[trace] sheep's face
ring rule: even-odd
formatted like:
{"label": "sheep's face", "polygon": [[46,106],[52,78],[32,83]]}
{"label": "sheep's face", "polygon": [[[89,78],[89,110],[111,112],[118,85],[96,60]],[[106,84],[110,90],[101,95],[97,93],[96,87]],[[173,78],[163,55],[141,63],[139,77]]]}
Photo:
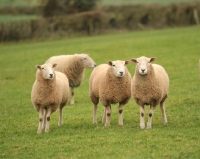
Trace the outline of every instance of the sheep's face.
{"label": "sheep's face", "polygon": [[130,62],[128,61],[122,61],[119,60],[115,61],[109,61],[108,64],[109,65],[112,67],[112,70],[115,76],[118,77],[123,77],[125,74],[126,73],[125,69],[126,65]]}
{"label": "sheep's face", "polygon": [[83,63],[83,66],[86,68],[92,68],[96,67],[96,64],[91,57],[88,56],[90,55],[84,54],[80,54],[80,57]]}
{"label": "sheep's face", "polygon": [[49,64],[37,65],[36,64],[36,68],[40,70],[42,73],[44,79],[53,80],[54,76],[54,72],[53,68],[56,67],[57,64],[52,64],[54,65],[47,63]]}
{"label": "sheep's face", "polygon": [[131,61],[137,63],[136,68],[136,69],[139,73],[140,75],[144,75],[148,74],[150,65],[151,65],[151,62],[155,61],[156,58],[152,57],[154,58],[148,58],[143,56],[139,58],[135,58],[131,59]]}

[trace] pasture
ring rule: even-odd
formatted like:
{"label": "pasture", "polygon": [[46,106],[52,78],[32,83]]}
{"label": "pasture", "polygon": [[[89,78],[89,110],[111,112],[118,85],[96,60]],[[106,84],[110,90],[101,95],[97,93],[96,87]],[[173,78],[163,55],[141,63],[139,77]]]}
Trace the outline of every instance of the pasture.
{"label": "pasture", "polygon": [[[119,158],[127,159],[160,158],[187,158],[196,159],[200,157],[200,83],[198,67],[198,63],[200,56],[200,27],[195,26],[160,30],[114,33],[108,35],[55,40],[43,42],[25,42],[0,44],[0,124],[0,158],[51,158],[64,159],[69,158],[73,159],[84,158],[106,159]],[[67,104],[63,111],[63,126],[57,127],[58,117],[58,110],[51,117],[50,132],[38,135],[36,132],[38,125],[38,114],[31,104],[30,96],[32,85],[35,80],[36,64],[43,64],[51,55],[68,54],[72,54],[76,53],[88,53],[95,60],[97,64],[105,63],[109,60],[125,60],[144,55],[148,57],[155,57],[158,59],[154,62],[164,66],[169,75],[170,81],[169,97],[166,101],[166,111],[168,122],[165,126],[162,123],[161,112],[159,106],[155,109],[152,125],[152,129],[147,129],[141,130],[139,126],[139,108],[132,99],[124,108],[123,114],[124,122],[123,126],[117,126],[118,116],[118,105],[112,105],[111,127],[106,127],[101,123],[101,119],[103,112],[103,107],[100,102],[98,112],[98,124],[92,124],[93,106],[89,98],[89,87],[88,83],[91,69],[86,69],[85,74],[85,78],[81,86],[75,90],[75,105]],[[135,63],[129,63],[128,68],[133,77],[135,67]],[[146,118],[150,107],[146,107]]]}

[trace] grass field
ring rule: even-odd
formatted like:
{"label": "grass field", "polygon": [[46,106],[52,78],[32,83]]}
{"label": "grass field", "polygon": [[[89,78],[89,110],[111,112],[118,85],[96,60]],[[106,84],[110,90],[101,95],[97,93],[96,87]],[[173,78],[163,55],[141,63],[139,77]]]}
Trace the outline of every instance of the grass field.
{"label": "grass field", "polygon": [[[200,153],[200,82],[198,70],[198,61],[200,57],[200,27],[187,27],[153,31],[132,32],[90,37],[75,38],[68,40],[64,39],[55,41],[37,42],[25,42],[0,45],[0,110],[1,114],[0,119],[0,158],[35,158],[40,159],[49,158],[64,159],[68,158],[75,159],[112,159],[116,158],[131,159],[135,158],[140,159],[148,158],[159,159],[168,159],[183,158],[200,159]],[[139,126],[139,109],[132,98],[123,111],[124,123],[123,127],[117,125],[118,118],[117,105],[112,105],[111,127],[106,127],[101,123],[101,119],[103,111],[103,107],[100,103],[98,111],[98,124],[92,124],[92,117],[93,107],[88,95],[89,94],[88,83],[89,77],[92,70],[86,69],[85,74],[85,78],[81,86],[75,90],[75,105],[67,105],[64,109],[63,119],[64,123],[61,127],[57,127],[58,117],[57,111],[52,115],[50,129],[50,133],[45,133],[38,135],[36,132],[38,124],[38,114],[34,109],[31,103],[30,96],[32,86],[35,79],[36,64],[43,64],[46,59],[53,55],[65,54],[82,53],[88,53],[95,60],[97,64],[105,63],[109,60],[115,60],[119,59],[124,60],[144,55],[148,57],[157,57],[156,63],[163,65],[168,73],[170,80],[170,89],[169,96],[166,102],[166,112],[168,119],[168,125],[163,125],[161,119],[161,113],[158,106],[154,111],[152,130],[145,129],[141,130]],[[134,74],[135,64],[129,63],[128,68],[132,75]],[[146,107],[147,114],[149,107]]]}
{"label": "grass field", "polygon": [[123,5],[138,4],[165,4],[176,3],[180,3],[195,2],[199,2],[200,0],[147,0],[149,1],[145,0],[101,0],[101,4],[104,5]]}

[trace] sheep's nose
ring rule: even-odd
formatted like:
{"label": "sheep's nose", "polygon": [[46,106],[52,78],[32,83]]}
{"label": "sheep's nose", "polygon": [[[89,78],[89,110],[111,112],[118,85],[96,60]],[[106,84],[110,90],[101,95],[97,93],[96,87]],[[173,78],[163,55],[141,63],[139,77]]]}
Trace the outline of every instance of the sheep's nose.
{"label": "sheep's nose", "polygon": [[121,74],[119,75],[123,75],[124,72],[122,71],[118,72]]}
{"label": "sheep's nose", "polygon": [[95,67],[98,65],[94,64],[94,68]]}
{"label": "sheep's nose", "polygon": [[144,74],[145,69],[141,69],[141,70]]}
{"label": "sheep's nose", "polygon": [[52,79],[53,75],[54,74],[49,74]]}

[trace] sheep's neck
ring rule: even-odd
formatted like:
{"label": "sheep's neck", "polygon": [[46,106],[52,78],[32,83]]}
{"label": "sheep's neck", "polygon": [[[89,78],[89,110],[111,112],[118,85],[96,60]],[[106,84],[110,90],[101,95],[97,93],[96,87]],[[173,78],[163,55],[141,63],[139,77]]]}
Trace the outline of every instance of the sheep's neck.
{"label": "sheep's neck", "polygon": [[53,90],[54,86],[55,88],[56,75],[54,72],[54,79],[50,80],[48,79],[44,79],[42,74],[40,71],[37,75],[37,81],[42,84],[40,86],[41,88],[45,88],[45,90],[49,91]]}

